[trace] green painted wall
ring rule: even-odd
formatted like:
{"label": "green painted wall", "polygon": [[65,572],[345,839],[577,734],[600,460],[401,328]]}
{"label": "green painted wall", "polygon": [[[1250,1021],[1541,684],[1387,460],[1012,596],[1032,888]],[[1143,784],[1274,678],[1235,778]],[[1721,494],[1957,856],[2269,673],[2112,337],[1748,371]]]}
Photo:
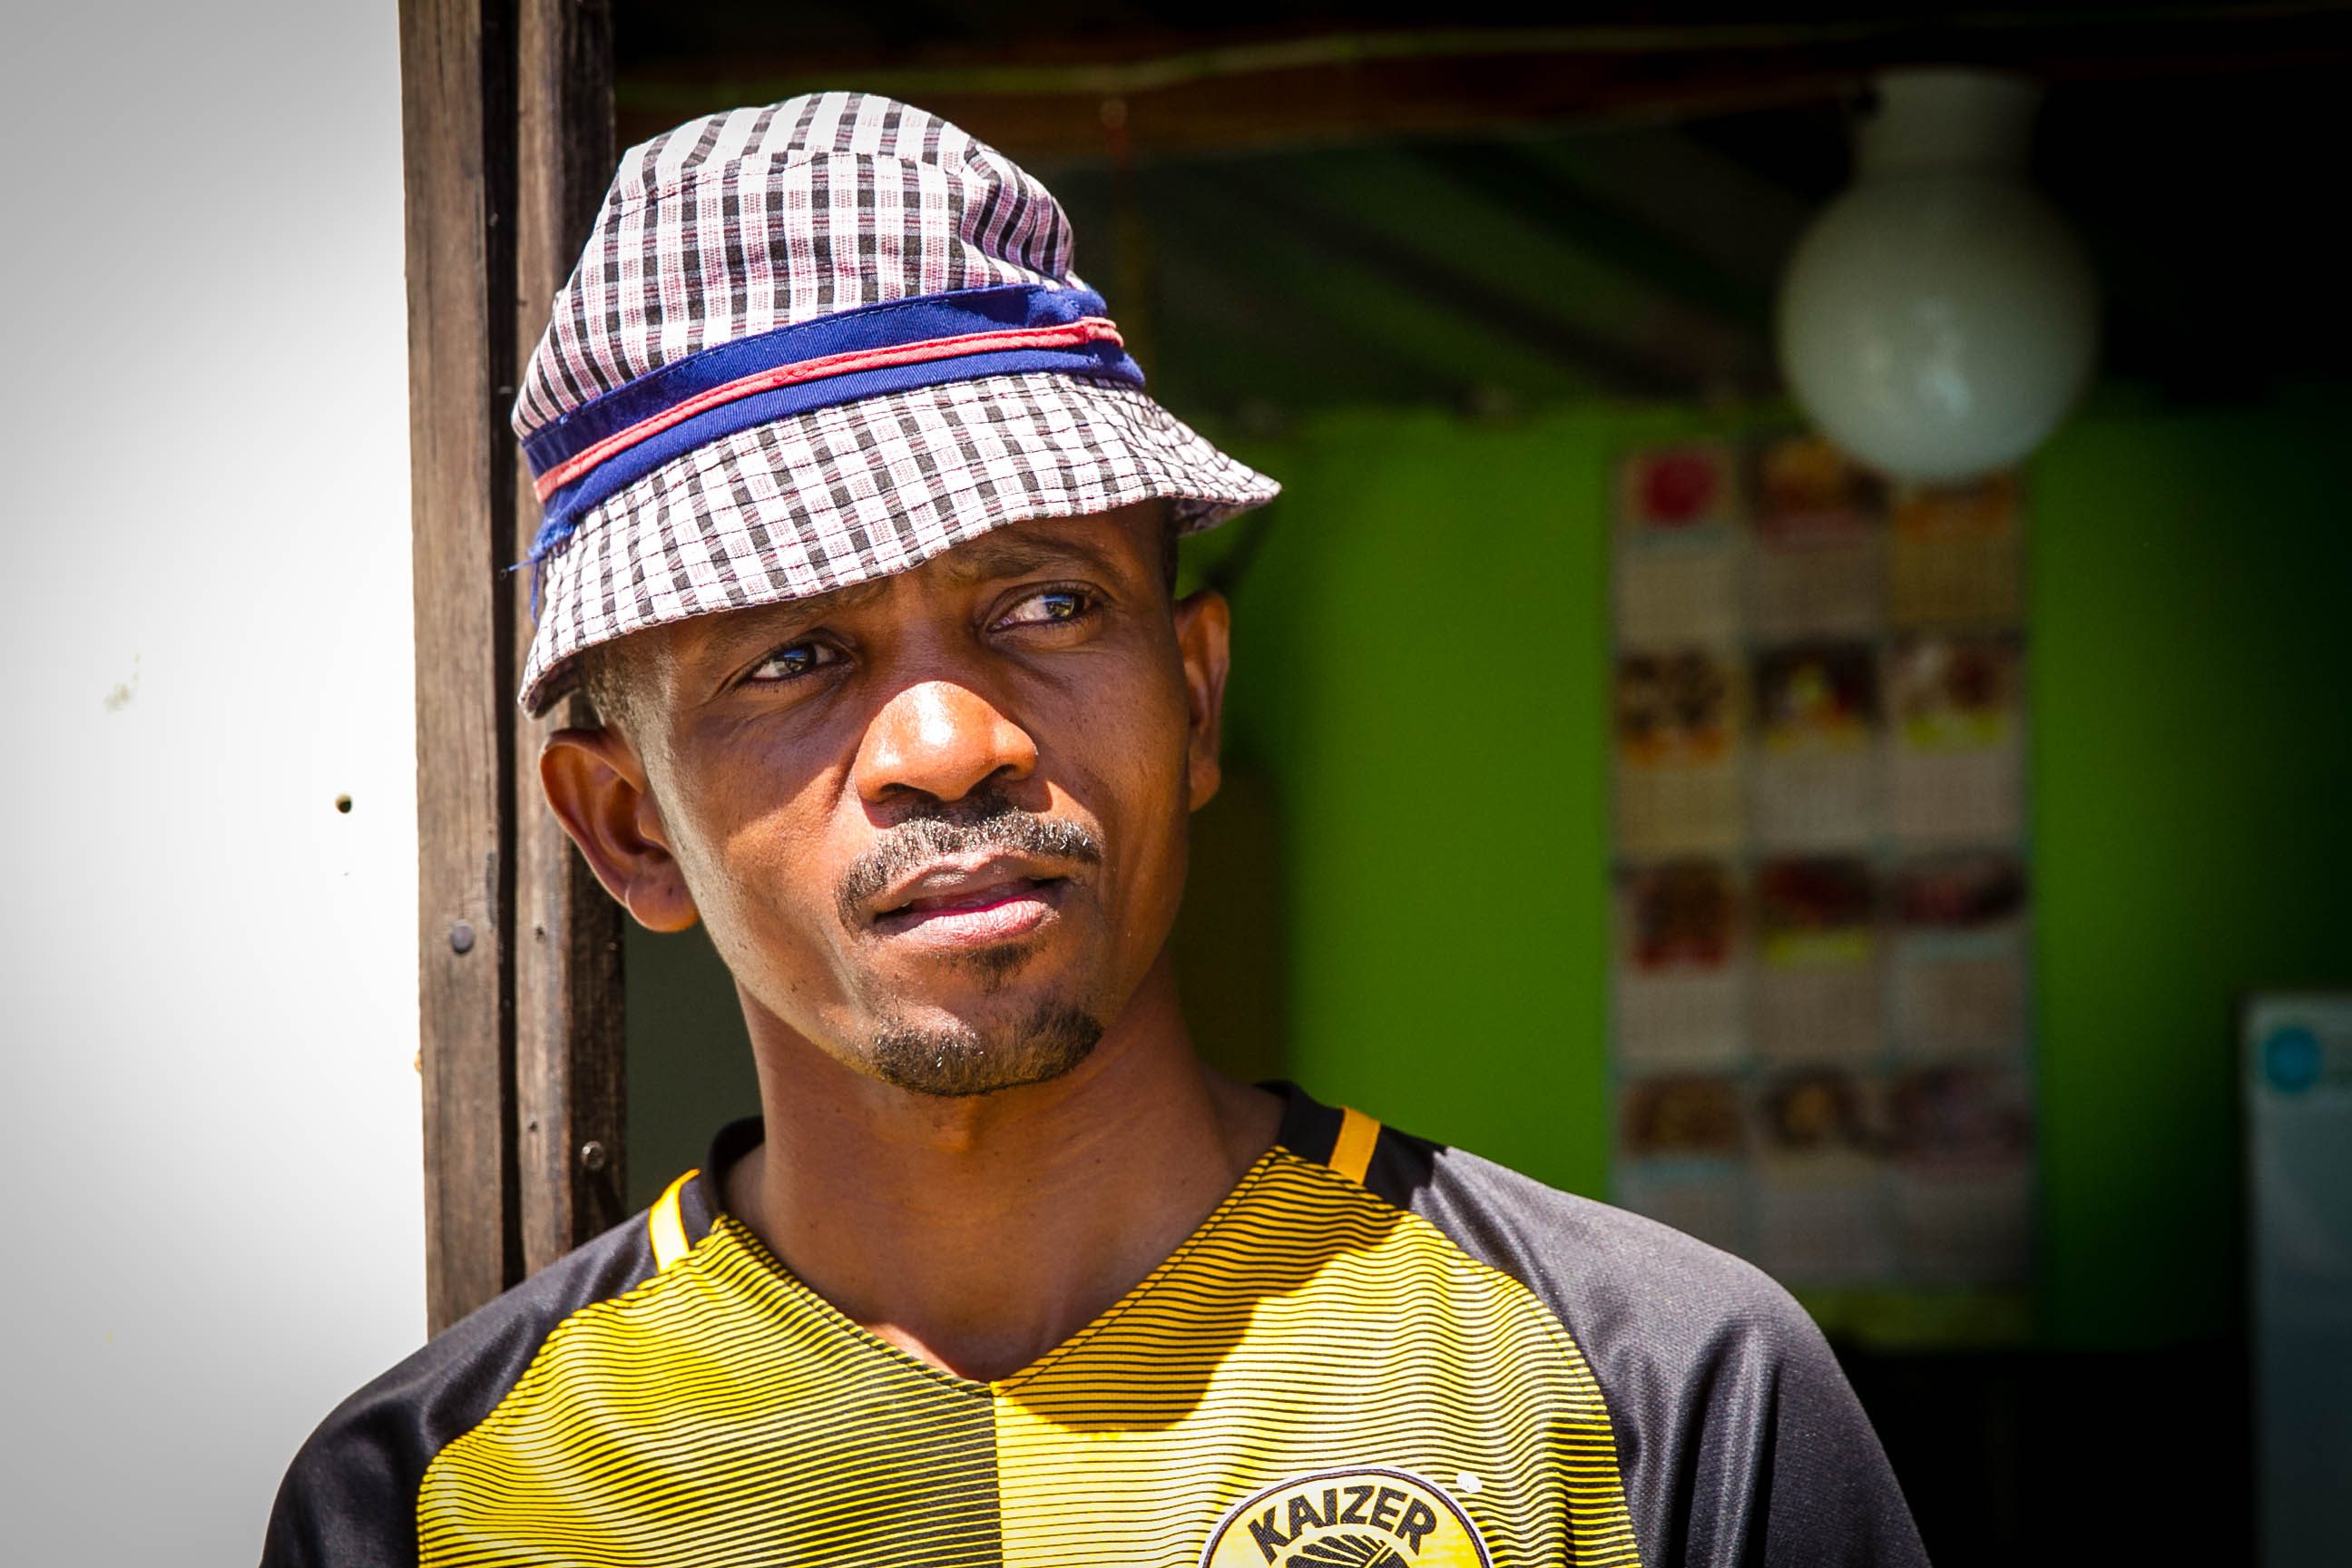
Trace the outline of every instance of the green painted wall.
{"label": "green painted wall", "polygon": [[1618,428],[1607,416],[1570,412],[1508,426],[1472,426],[1444,415],[1367,413],[1320,418],[1291,439],[1253,453],[1288,487],[1238,588],[1227,751],[1236,770],[1269,775],[1280,804],[1287,898],[1288,1071],[1314,1089],[1431,1135],[1456,1141],[1561,1185],[1598,1192],[1604,1183],[1605,871],[1608,837],[1606,561],[1601,507]]}
{"label": "green painted wall", "polygon": [[2341,459],[2346,407],[2288,414],[2087,418],[2066,430],[2035,466],[2031,572],[2040,1043],[2044,1109],[2045,1335],[2063,1345],[2157,1345],[2221,1330],[2239,1300],[2237,1102],[2231,1055],[2235,997],[2251,987],[2352,985],[2352,471]]}
{"label": "green painted wall", "polygon": [[[2352,650],[2352,469],[2326,459],[2341,411],[2168,416],[2122,410],[2078,418],[2034,463],[2030,557],[2045,1253],[2042,1337],[2059,1345],[2149,1346],[2222,1332],[2235,1302],[2236,1113],[2229,1061],[2232,997],[2251,985],[2352,984],[2352,752],[2344,721]],[[1271,779],[1284,847],[1289,1070],[1318,1091],[1582,1192],[1605,1192],[1606,520],[1608,465],[1629,444],[1705,426],[1696,416],[1582,407],[1500,426],[1392,412],[1327,416],[1244,450],[1288,484],[1240,582],[1229,752],[1237,769]]]}

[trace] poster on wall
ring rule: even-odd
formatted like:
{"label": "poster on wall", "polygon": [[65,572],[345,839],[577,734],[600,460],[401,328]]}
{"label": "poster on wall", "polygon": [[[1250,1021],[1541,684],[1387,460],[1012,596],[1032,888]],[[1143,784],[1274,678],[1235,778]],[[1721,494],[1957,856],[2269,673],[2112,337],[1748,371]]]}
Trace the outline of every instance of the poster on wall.
{"label": "poster on wall", "polygon": [[1877,480],[1809,434],[1778,433],[1753,439],[1691,441],[1628,452],[1617,469],[1612,558],[1614,941],[1612,1021],[1616,1200],[1755,1261],[1847,1331],[1901,1338],[1970,1337],[2020,1320],[2032,1259],[2034,1147],[2031,1031],[2021,489],[2011,474],[1961,489],[1924,490]]}

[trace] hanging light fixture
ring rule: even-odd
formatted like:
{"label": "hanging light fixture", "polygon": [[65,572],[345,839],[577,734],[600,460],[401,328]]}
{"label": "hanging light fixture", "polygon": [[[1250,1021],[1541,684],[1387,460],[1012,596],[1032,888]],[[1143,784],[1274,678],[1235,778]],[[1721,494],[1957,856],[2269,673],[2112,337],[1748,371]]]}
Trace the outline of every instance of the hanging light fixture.
{"label": "hanging light fixture", "polygon": [[2019,77],[1967,69],[1901,69],[1876,78],[1876,110],[1856,127],[1856,182],[1818,216],[1799,242],[1780,283],[1776,341],[1782,374],[1801,406],[1836,447],[1896,479],[1960,483],[2021,460],[2056,427],[2089,381],[2099,324],[2097,283],[2082,246],[2057,211],[2025,183],[2025,163],[2041,89]]}

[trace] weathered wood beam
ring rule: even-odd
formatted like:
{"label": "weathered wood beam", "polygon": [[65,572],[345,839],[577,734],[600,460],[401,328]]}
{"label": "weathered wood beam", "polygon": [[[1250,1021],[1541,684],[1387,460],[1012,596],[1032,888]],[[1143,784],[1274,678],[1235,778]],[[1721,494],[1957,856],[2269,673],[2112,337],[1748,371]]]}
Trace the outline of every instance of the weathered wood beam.
{"label": "weathered wood beam", "polygon": [[513,700],[532,620],[529,573],[519,571],[538,511],[507,423],[518,374],[591,223],[612,167],[611,20],[607,0],[402,0],[419,781],[422,1039],[425,1091],[428,1324],[437,1331],[620,1217],[625,1148],[617,913],[574,854],[542,801],[535,760],[547,730],[574,714],[530,721]]}
{"label": "weathered wood beam", "polygon": [[1109,157],[1106,106],[1135,154],[1263,149],[1381,137],[1501,132],[1564,123],[1673,120],[1779,107],[1846,93],[1872,70],[1895,64],[1966,63],[2017,69],[2054,81],[2328,66],[2352,60],[2345,8],[2309,3],[2185,8],[2119,16],[2063,6],[1921,16],[1909,13],[1815,23],[1404,29],[1269,36],[1262,31],[1028,37],[905,54],[822,58],[773,53],[773,37],[750,37],[709,59],[668,58],[623,68],[618,86],[620,132],[633,142],[702,112],[828,87],[858,86],[918,101],[1021,158]]}
{"label": "weathered wood beam", "polygon": [[[546,735],[560,725],[587,722],[585,703],[575,696],[541,721],[509,705],[514,758],[509,801],[514,825],[517,892],[515,1083],[522,1258],[525,1273],[535,1272],[624,1215],[625,1105],[619,910],[574,851],[544,800],[536,762]],[[525,363],[548,320],[549,306],[585,240],[614,166],[610,0],[520,0],[518,33],[515,363]],[[510,576],[514,660],[520,668],[532,628],[530,572]],[[516,464],[514,500],[519,559],[539,516],[526,465]]]}
{"label": "weathered wood beam", "polygon": [[507,787],[512,773],[510,599],[501,573],[513,540],[512,445],[500,427],[501,392],[512,382],[510,208],[512,128],[501,61],[511,57],[499,0],[403,0],[400,8],[408,320],[419,829],[420,973],[428,1327],[437,1331],[515,1281],[520,1268],[512,1131],[512,856]]}

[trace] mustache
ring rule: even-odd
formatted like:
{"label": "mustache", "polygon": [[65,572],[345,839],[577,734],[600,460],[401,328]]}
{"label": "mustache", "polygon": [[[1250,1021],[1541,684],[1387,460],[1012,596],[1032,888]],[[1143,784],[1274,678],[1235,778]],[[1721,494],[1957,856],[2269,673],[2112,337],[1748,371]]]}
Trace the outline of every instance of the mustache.
{"label": "mustache", "polygon": [[1085,825],[1016,808],[998,792],[991,791],[938,805],[893,826],[845,869],[836,888],[837,909],[845,924],[854,931],[864,927],[867,904],[894,882],[937,858],[997,851],[1096,867],[1105,856],[1099,837]]}

